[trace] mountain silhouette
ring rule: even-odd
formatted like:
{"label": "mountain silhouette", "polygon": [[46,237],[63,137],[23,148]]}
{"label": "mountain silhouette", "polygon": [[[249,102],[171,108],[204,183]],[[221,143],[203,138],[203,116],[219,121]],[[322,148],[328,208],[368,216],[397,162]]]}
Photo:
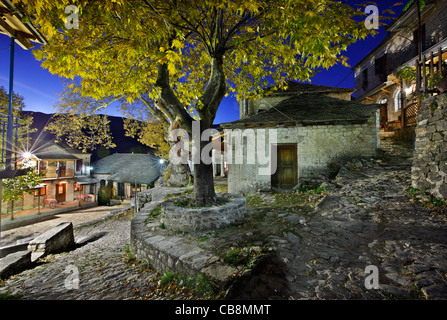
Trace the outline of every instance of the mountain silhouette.
{"label": "mountain silhouette", "polygon": [[[133,153],[144,154],[151,153],[155,150],[141,143],[137,139],[125,135],[125,131],[123,126],[124,118],[115,116],[108,116],[110,129],[113,142],[116,146],[115,148],[98,147],[93,150],[87,151],[92,154],[91,159],[91,163],[103,158],[111,154],[118,153]],[[49,114],[33,111],[22,111],[26,115],[31,115],[33,118],[33,122],[32,127],[38,130],[30,135],[33,142],[37,141],[40,143],[49,142],[53,142],[56,140],[56,136],[45,129],[54,114]],[[58,144],[64,146],[63,142]]]}

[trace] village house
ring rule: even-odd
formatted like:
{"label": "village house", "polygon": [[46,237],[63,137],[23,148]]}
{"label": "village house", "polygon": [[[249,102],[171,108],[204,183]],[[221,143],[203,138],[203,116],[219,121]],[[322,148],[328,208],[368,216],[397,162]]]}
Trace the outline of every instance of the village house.
{"label": "village house", "polygon": [[[380,127],[382,132],[391,132],[398,128],[406,127],[410,130],[414,129],[419,102],[415,92],[424,91],[432,88],[433,83],[440,74],[441,69],[445,67],[447,60],[447,1],[443,0],[427,1],[420,14],[420,29],[416,1],[394,21],[386,28],[387,36],[380,44],[353,67],[355,74],[356,101],[363,103],[377,103],[382,104],[380,111]],[[405,67],[412,68],[415,76],[413,80],[404,79],[399,73]]]}
{"label": "village house", "polygon": [[[291,189],[309,183],[313,180],[333,175],[345,161],[355,158],[370,158],[376,156],[376,150],[379,146],[378,115],[379,105],[374,104],[366,105],[352,102],[350,96],[354,89],[338,88],[306,84],[289,81],[287,90],[274,92],[268,96],[254,101],[244,99],[239,103],[241,120],[220,124],[224,130],[253,130],[255,138],[261,130],[265,130],[265,154],[271,158],[270,163],[274,163],[272,174],[260,174],[260,169],[266,164],[254,163],[235,163],[234,159],[226,159],[228,167],[228,192],[249,194],[261,190],[276,190]],[[241,146],[230,142],[226,134],[226,146],[234,151]],[[241,143],[246,160],[248,138]],[[276,141],[272,142],[269,138],[273,129],[276,134]]]}
{"label": "village house", "polygon": [[[89,178],[90,172],[90,154],[81,152],[77,150],[69,148],[65,148],[59,145],[47,141],[42,146],[34,146],[35,151],[22,154],[22,159],[19,164],[20,165],[24,162],[35,168],[36,172],[43,174],[42,183],[36,188],[32,194],[25,193],[22,199],[15,201],[14,206],[14,210],[24,210],[47,206],[51,206],[79,200],[88,201],[96,201],[96,181]],[[9,210],[10,202],[6,202],[2,204],[2,212]]]}
{"label": "village house", "polygon": [[140,191],[151,187],[160,176],[166,165],[161,159],[151,154],[115,153],[97,161],[92,165],[91,178],[98,181],[97,188],[103,187],[110,183],[113,189],[114,195],[124,199],[129,199],[135,195],[135,190]]}

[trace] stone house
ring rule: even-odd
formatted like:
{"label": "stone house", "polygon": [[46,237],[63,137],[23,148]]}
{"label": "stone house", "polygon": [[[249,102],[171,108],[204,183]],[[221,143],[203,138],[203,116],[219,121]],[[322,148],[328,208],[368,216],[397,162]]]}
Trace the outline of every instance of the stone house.
{"label": "stone house", "polygon": [[97,189],[110,183],[114,190],[114,195],[127,199],[135,195],[135,184],[141,190],[146,188],[150,188],[161,175],[166,164],[160,161],[161,159],[150,154],[116,153],[96,161],[92,166],[91,177],[97,181]]}
{"label": "stone house", "polygon": [[[421,19],[421,28],[419,37],[417,0],[404,12],[386,28],[387,36],[380,44],[352,68],[355,73],[356,102],[365,103],[378,103],[383,105],[380,111],[380,126],[383,131],[393,131],[397,128],[404,127],[413,127],[416,123],[416,116],[419,103],[415,98],[415,81],[402,81],[398,76],[398,72],[405,67],[410,67],[415,69],[416,61],[423,62],[427,69],[431,68],[429,60],[432,56],[435,69],[441,55],[442,64],[446,64],[447,54],[447,1],[443,0],[427,1],[420,15]],[[418,50],[419,44],[421,49],[420,58]]]}
{"label": "stone house", "polygon": [[[228,164],[228,192],[247,194],[260,190],[291,189],[301,185],[309,184],[313,180],[330,176],[335,173],[345,161],[355,158],[369,158],[376,155],[376,150],[379,146],[378,115],[379,105],[373,104],[366,105],[351,101],[350,96],[352,89],[346,89],[295,83],[290,82],[287,92],[275,92],[270,96],[254,101],[242,100],[240,104],[241,120],[221,124],[225,135],[226,160]],[[250,160],[250,156],[258,155],[259,151],[267,157],[272,170],[268,172],[266,161]],[[234,156],[238,149],[243,151],[243,163],[236,161]],[[238,141],[232,140],[239,128],[242,138]]]}
{"label": "stone house", "polygon": [[[90,154],[81,152],[77,150],[63,147],[54,143],[46,141],[41,145],[33,145],[34,151],[29,153],[23,158],[19,164],[26,161],[38,172],[43,174],[42,182],[32,195],[25,193],[23,199],[15,201],[14,206],[14,210],[24,210],[36,208],[51,204],[71,202],[81,199],[95,201],[95,183],[89,178],[90,172]],[[2,204],[2,212],[6,212],[11,203],[6,202]]]}

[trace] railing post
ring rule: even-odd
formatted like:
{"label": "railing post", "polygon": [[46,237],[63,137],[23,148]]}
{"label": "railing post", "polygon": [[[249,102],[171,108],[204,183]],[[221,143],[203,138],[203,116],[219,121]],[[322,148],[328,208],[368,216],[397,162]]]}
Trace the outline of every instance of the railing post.
{"label": "railing post", "polygon": [[434,57],[433,50],[430,54],[430,76],[432,76],[433,78],[434,72]]}
{"label": "railing post", "polygon": [[418,59],[417,58],[415,63],[416,71],[416,92],[420,92],[421,87],[421,83],[420,74],[421,76],[420,68],[420,64]]}
{"label": "railing post", "polygon": [[426,59],[425,54],[422,59],[422,68],[423,86],[423,91],[425,95],[427,92],[427,86],[428,80],[427,82],[426,67]]}
{"label": "railing post", "polygon": [[438,49],[438,70],[441,74],[442,76],[442,49],[440,46]]}
{"label": "railing post", "polygon": [[403,129],[406,125],[406,100],[407,98],[403,88],[403,82],[402,80],[400,85],[401,95],[401,126]]}

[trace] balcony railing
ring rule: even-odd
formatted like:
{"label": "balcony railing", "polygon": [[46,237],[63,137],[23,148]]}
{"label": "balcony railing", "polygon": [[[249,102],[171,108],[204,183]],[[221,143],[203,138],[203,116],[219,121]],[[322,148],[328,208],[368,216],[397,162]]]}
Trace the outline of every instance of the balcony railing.
{"label": "balcony railing", "polygon": [[[418,47],[416,43],[413,42],[408,45],[404,47],[397,51],[388,53],[388,61],[389,73],[413,59],[418,57]],[[432,47],[438,43],[442,40],[439,35],[424,40],[422,44],[422,52],[423,52]]]}

